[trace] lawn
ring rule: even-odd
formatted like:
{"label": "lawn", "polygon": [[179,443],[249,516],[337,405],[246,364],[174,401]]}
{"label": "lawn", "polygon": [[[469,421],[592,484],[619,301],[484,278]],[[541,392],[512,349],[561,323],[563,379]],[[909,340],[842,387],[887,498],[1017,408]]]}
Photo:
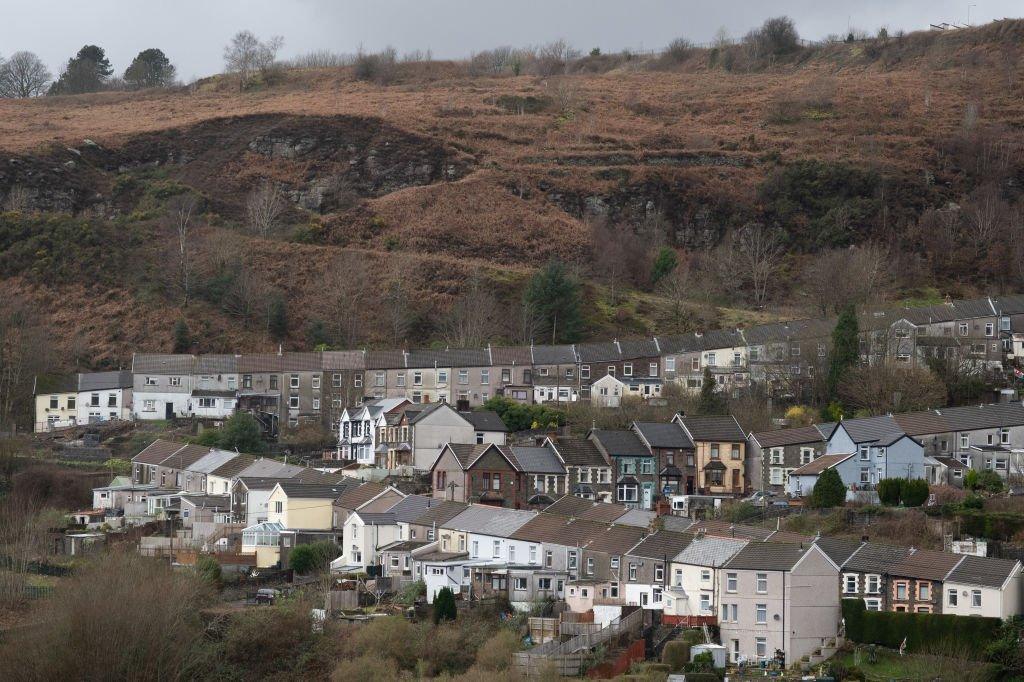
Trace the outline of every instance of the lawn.
{"label": "lawn", "polygon": [[897,652],[880,648],[876,650],[876,661],[872,663],[868,661],[868,653],[866,647],[859,647],[852,652],[840,652],[833,660],[840,662],[847,668],[856,667],[862,671],[869,682],[887,682],[891,680],[930,681],[940,677],[944,679],[954,679],[958,682],[980,682],[984,680],[995,679],[989,663],[970,661],[959,658],[920,654],[909,654],[901,657]]}

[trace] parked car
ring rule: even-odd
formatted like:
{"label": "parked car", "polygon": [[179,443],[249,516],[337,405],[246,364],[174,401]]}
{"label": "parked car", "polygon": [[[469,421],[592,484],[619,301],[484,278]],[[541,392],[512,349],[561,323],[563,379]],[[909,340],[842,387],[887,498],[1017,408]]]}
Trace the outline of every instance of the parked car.
{"label": "parked car", "polygon": [[777,497],[775,493],[768,491],[757,491],[745,498],[741,501],[750,503],[758,507],[763,507],[768,506],[774,502],[776,497]]}
{"label": "parked car", "polygon": [[277,597],[279,596],[279,591],[272,588],[262,588],[257,591],[255,599],[257,604],[265,604],[272,605]]}

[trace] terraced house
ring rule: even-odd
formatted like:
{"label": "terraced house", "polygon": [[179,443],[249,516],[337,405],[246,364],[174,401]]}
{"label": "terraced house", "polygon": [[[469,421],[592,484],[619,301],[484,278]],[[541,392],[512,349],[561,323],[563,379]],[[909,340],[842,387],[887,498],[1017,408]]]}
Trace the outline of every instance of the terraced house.
{"label": "terraced house", "polygon": [[748,487],[746,455],[746,437],[735,418],[731,416],[715,416],[687,417],[677,414],[672,421],[681,426],[690,440],[694,443],[696,458],[697,485],[699,490],[707,494],[717,494],[740,495],[745,493]]}

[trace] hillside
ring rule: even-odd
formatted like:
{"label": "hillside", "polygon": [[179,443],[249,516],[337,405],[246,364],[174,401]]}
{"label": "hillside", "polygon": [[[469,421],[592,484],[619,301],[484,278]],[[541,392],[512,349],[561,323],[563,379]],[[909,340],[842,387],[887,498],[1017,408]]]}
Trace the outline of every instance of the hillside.
{"label": "hillside", "polygon": [[[210,78],[191,88],[0,101],[0,199],[20,211],[0,221],[0,275],[9,300],[28,301],[54,333],[67,364],[110,366],[128,362],[132,350],[170,350],[175,321],[186,319],[198,352],[249,351],[277,347],[268,334],[267,307],[278,300],[287,308],[286,346],[298,349],[320,340],[336,345],[426,345],[445,337],[442,317],[471,279],[482,283],[496,301],[493,341],[520,341],[515,316],[521,289],[532,271],[553,257],[569,263],[585,282],[589,336],[660,332],[665,324],[698,326],[810,314],[800,280],[814,254],[868,242],[885,246],[892,271],[874,297],[971,293],[1019,284],[1012,245],[1021,241],[1017,194],[1024,179],[1021,151],[1024,104],[1021,51],[1024,22],[1006,21],[975,29],[819,47],[756,69],[724,71],[707,49],[669,66],[655,59],[581,60],[563,76],[469,76],[464,65],[445,62],[401,64],[391,85],[358,82],[349,68],[287,71],[261,87],[241,93],[228,78]],[[763,310],[745,283],[730,291],[712,281],[713,251],[728,232],[754,222],[778,229],[785,252]],[[669,245],[691,271],[693,318],[666,320],[664,290],[652,286],[644,272],[657,244]],[[1004,230],[972,232],[968,211],[939,249],[928,212],[954,201],[970,209],[986,186],[997,192]],[[265,239],[245,230],[247,196],[268,178],[288,199],[282,228]],[[186,299],[174,271],[178,246],[168,208],[177,196],[198,196],[192,248],[192,287]],[[954,258],[966,242],[978,253]]]}

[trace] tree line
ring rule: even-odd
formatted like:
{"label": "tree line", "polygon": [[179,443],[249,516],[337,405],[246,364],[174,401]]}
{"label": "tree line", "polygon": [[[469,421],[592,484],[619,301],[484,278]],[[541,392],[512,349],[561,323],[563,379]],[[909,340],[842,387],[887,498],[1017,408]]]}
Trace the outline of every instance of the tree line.
{"label": "tree line", "polygon": [[42,60],[34,53],[27,51],[16,52],[6,59],[0,56],[0,98],[26,98],[47,95],[81,94],[106,90],[133,90],[156,87],[168,87],[176,83],[176,68],[160,48],[148,48],[139,52],[120,77],[114,75],[114,70],[103,48],[95,45],[87,44],[65,63],[55,80]]}

